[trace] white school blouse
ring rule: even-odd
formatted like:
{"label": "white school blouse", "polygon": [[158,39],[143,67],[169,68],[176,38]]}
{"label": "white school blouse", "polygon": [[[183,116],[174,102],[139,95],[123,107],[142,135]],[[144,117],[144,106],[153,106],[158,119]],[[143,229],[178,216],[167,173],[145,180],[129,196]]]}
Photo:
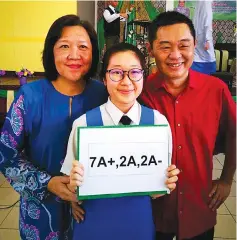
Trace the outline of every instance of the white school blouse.
{"label": "white school blouse", "polygon": [[[139,125],[141,114],[141,105],[136,101],[130,110],[125,114],[120,110],[108,99],[106,103],[100,106],[101,115],[104,126],[112,126],[121,125],[119,122],[122,116],[126,115],[132,120],[130,125]],[[77,127],[83,127],[87,126],[86,118],[86,114],[84,114],[74,121],[71,133],[69,138],[66,157],[62,166],[61,172],[69,176],[72,166],[72,161],[76,159],[77,139]],[[168,122],[165,116],[160,113],[156,110],[152,110],[154,111],[154,125],[163,124],[168,124],[168,128],[167,128],[169,139],[169,160],[171,163],[172,149],[172,137],[171,130]]]}

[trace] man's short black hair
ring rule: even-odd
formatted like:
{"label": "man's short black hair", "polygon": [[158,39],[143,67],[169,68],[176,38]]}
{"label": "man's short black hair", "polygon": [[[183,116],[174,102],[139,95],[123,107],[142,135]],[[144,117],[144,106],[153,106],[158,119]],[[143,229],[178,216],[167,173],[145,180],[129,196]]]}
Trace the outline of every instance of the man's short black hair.
{"label": "man's short black hair", "polygon": [[87,32],[89,36],[92,46],[92,63],[91,67],[89,71],[84,77],[85,80],[87,80],[95,74],[96,72],[99,59],[99,53],[98,48],[97,35],[93,27],[89,22],[80,20],[80,18],[76,15],[66,15],[57,19],[51,26],[48,32],[45,40],[44,47],[42,55],[42,60],[45,72],[45,75],[47,79],[51,81],[56,80],[59,74],[57,71],[55,64],[54,54],[53,52],[54,46],[57,41],[61,36],[64,27],[71,26],[80,26],[84,28]]}
{"label": "man's short black hair", "polygon": [[178,12],[174,11],[168,11],[166,12],[160,13],[152,22],[149,26],[148,31],[148,39],[151,46],[152,48],[152,44],[153,42],[156,38],[158,29],[161,27],[182,23],[187,24],[190,30],[191,35],[193,36],[195,42],[195,31],[194,26],[191,20],[186,16]]}
{"label": "man's short black hair", "polygon": [[[111,47],[105,52],[103,59],[102,68],[101,67],[100,77],[103,79],[105,77],[109,62],[112,56],[117,53],[122,52],[132,51],[138,58],[140,62],[142,69],[146,70],[145,69],[146,65],[145,62],[145,58],[141,51],[135,46],[131,44],[122,42]],[[129,62],[129,58],[127,61]]]}

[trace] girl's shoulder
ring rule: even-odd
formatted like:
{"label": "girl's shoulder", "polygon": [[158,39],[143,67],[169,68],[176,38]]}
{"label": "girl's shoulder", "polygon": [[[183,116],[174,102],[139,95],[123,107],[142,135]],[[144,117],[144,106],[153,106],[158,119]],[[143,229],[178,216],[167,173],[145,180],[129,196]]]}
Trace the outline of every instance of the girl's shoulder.
{"label": "girl's shoulder", "polygon": [[162,124],[168,124],[168,121],[166,117],[157,110],[153,109],[154,113],[155,123]]}
{"label": "girl's shoulder", "polygon": [[97,116],[93,114],[91,115],[90,114],[96,112],[97,114],[98,110],[101,114],[101,109],[104,108],[105,103],[101,105],[86,112],[86,113],[82,115],[74,121],[73,126],[74,127],[87,127],[88,123],[87,125],[87,115],[89,114],[90,116],[90,117]]}

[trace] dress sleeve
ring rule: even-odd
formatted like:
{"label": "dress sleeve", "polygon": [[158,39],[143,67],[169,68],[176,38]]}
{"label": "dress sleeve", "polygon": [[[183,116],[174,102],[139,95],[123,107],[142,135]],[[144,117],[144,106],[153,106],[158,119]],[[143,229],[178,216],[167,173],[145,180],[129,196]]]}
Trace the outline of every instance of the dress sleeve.
{"label": "dress sleeve", "polygon": [[15,190],[24,198],[35,197],[41,200],[48,194],[47,187],[49,181],[52,177],[45,171],[41,171],[30,162],[24,155],[24,150],[26,146],[26,142],[25,140],[28,133],[27,130],[27,113],[25,96],[23,91],[19,90],[18,94],[13,102],[7,115],[3,126],[1,130],[0,141],[0,170],[4,175],[10,183]]}

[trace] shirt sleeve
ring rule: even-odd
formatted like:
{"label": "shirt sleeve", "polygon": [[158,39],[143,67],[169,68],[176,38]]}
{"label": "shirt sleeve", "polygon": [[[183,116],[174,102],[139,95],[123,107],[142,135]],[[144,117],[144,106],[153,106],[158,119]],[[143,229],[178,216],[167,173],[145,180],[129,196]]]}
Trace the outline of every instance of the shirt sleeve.
{"label": "shirt sleeve", "polygon": [[106,9],[103,14],[104,17],[107,22],[110,23],[114,21],[115,20],[120,17],[120,14],[118,13],[110,14],[110,12]]}
{"label": "shirt sleeve", "polygon": [[172,156],[172,134],[170,126],[168,122],[168,121],[165,116],[160,113],[156,110],[152,110],[154,111],[154,121],[155,125],[162,124],[166,124],[168,125],[167,129],[168,137],[168,148],[169,154],[168,152],[169,156],[169,164],[171,164]]}
{"label": "shirt sleeve", "polygon": [[236,167],[236,106],[226,85],[224,88],[222,94],[222,109],[220,118],[220,122],[218,136],[216,141],[217,147],[218,145],[218,140],[219,142],[219,146],[218,153],[223,152],[225,155],[225,160],[223,168],[221,175],[221,179],[225,180],[227,182],[232,183],[232,182]]}
{"label": "shirt sleeve", "polygon": [[231,140],[236,138],[236,105],[230,93],[230,92],[226,85],[225,88],[223,91],[222,98],[223,104],[221,116],[221,125],[220,125],[224,133],[224,131],[225,131],[228,137],[228,140],[231,141]]}
{"label": "shirt sleeve", "polygon": [[212,1],[203,1],[202,5],[203,4],[205,5],[203,9],[204,9],[205,12],[203,14],[204,28],[205,40],[207,41],[211,41],[212,39],[212,32],[213,34],[212,26],[213,22],[212,24],[213,17],[212,14],[213,16],[212,7]]}
{"label": "shirt sleeve", "polygon": [[1,131],[0,144],[0,170],[4,175],[10,183],[15,190],[24,198],[35,197],[41,200],[46,196],[48,183],[51,177],[46,171],[41,171],[30,162],[30,160],[27,160],[23,153],[25,146],[25,138],[27,134],[27,126],[26,122],[27,112],[25,101],[25,97],[23,91],[19,90],[18,96],[14,100],[6,117],[5,122],[3,126]]}
{"label": "shirt sleeve", "polygon": [[84,114],[79,118],[75,120],[73,124],[72,131],[71,131],[67,147],[67,151],[66,156],[61,169],[61,172],[69,176],[71,171],[72,165],[73,160],[78,159],[77,152],[77,146],[78,142],[77,135],[78,137],[77,131],[79,130],[77,130],[79,126],[83,127],[87,126],[86,121],[86,115]]}

